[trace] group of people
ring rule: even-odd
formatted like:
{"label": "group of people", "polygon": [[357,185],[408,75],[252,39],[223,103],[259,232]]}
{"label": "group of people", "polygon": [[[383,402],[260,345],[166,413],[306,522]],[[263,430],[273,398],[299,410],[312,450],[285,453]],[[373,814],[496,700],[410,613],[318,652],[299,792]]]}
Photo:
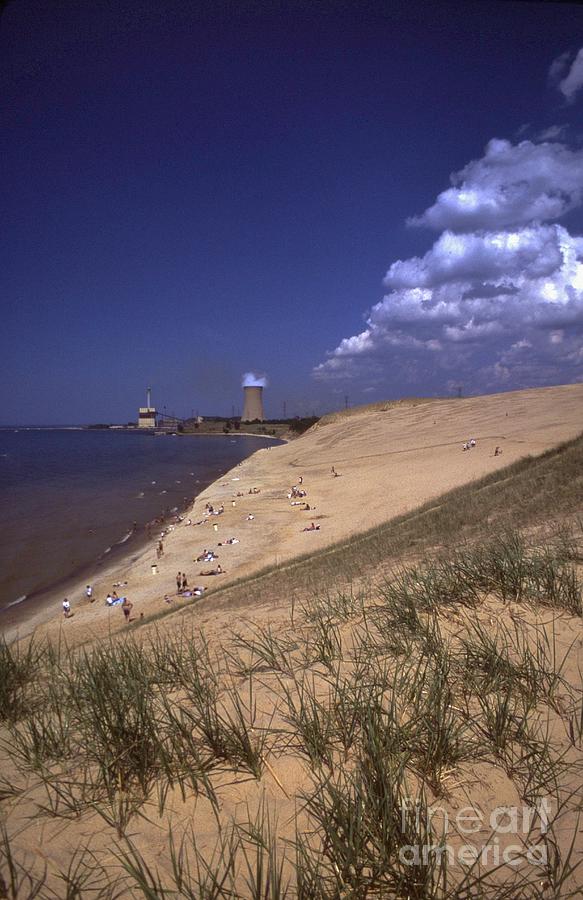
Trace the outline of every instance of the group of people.
{"label": "group of people", "polygon": [[209,516],[212,515],[220,515],[224,513],[224,506],[222,503],[216,510],[211,504],[207,502],[205,509],[205,515]]}
{"label": "group of people", "polygon": [[[176,593],[185,598],[189,598],[193,596],[198,597],[202,596],[205,589],[204,586],[195,586],[191,589],[181,590]],[[167,594],[164,597],[164,603],[171,604],[174,598]]]}
{"label": "group of people", "polygon": [[287,494],[288,499],[298,499],[303,498],[307,496],[307,491],[302,488],[298,485],[293,485]]}
{"label": "group of people", "polygon": [[188,587],[188,583],[186,573],[178,572],[176,576],[177,594],[181,594],[182,592],[186,591]]}
{"label": "group of people", "polygon": [[195,558],[197,562],[204,561],[209,561],[207,562],[213,561],[219,557],[213,552],[215,551],[211,551],[204,549],[202,554]]}
{"label": "group of people", "polygon": [[[130,615],[133,605],[127,596],[119,597],[116,591],[112,589],[107,595],[105,603],[109,608],[117,605],[121,606],[126,622],[130,622]],[[73,616],[70,600],[66,597],[62,603],[64,618],[67,619]],[[95,599],[92,585],[87,585],[85,592],[87,599],[93,603]]]}
{"label": "group of people", "polygon": [[461,450],[466,451],[472,449],[476,447],[476,441],[473,437],[464,443]]}

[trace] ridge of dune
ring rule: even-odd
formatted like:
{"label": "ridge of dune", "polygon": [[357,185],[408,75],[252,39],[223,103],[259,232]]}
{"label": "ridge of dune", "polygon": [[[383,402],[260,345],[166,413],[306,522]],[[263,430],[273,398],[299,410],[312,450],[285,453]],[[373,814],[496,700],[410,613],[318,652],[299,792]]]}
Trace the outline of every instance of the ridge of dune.
{"label": "ridge of dune", "polygon": [[[349,415],[325,420],[294,442],[260,450],[204,490],[184,516],[204,525],[179,524],[164,537],[164,556],[157,561],[155,549],[159,534],[138,554],[104,571],[94,583],[96,602],[89,604],[84,600],[84,583],[70,595],[75,616],[63,623],[59,596],[54,596],[54,605],[30,621],[28,628],[53,638],[63,629],[68,642],[75,643],[105,636],[125,628],[121,609],[104,607],[105,595],[115,582],[128,582],[123,590],[133,603],[133,619],[161,612],[174,604],[165,605],[164,596],[176,597],[176,572],[186,573],[190,587],[200,583],[207,589],[200,603],[202,610],[212,605],[213,590],[261,570],[335,543],[416,508],[446,492],[506,466],[527,455],[537,455],[579,434],[583,423],[583,383],[459,399],[417,400],[351,410]],[[214,577],[199,576],[200,570],[213,568],[217,563],[196,563],[196,558],[206,549],[215,551],[225,574]],[[301,479],[310,511],[291,505],[286,492]],[[224,513],[216,517],[204,517],[205,504],[224,505]],[[462,444],[471,437],[477,441],[475,449],[462,453]],[[316,532],[303,531],[312,521],[320,527]],[[223,543],[232,536],[240,542],[230,546]],[[157,563],[157,574],[152,574],[152,563]],[[503,453],[493,456],[496,445]]]}

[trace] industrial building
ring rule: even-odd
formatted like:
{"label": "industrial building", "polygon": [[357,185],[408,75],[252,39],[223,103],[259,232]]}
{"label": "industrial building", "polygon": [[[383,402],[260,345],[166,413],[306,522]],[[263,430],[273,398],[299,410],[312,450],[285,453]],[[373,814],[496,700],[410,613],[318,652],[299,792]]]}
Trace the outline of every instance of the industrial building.
{"label": "industrial building", "polygon": [[151,429],[156,428],[157,418],[157,410],[151,405],[151,388],[147,387],[147,403],[145,407],[139,407],[138,426],[140,428],[147,428]]}
{"label": "industrial building", "polygon": [[244,386],[244,402],[243,413],[241,417],[241,422],[249,422],[257,420],[264,421],[263,402],[262,392],[263,394],[263,386]]}

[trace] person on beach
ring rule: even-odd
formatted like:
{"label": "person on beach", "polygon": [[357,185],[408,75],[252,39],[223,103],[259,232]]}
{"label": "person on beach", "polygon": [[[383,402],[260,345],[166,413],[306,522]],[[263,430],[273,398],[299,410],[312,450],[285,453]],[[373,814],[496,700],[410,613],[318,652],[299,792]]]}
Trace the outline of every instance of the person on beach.
{"label": "person on beach", "polygon": [[320,525],[316,526],[314,522],[312,522],[310,526],[305,527],[301,530],[305,531],[303,532],[310,531],[320,530]]}
{"label": "person on beach", "polygon": [[218,564],[217,568],[212,570],[206,571],[202,571],[198,574],[201,576],[214,576],[219,575],[224,573],[220,564]]}
{"label": "person on beach", "polygon": [[126,596],[122,603],[122,609],[126,623],[130,623],[130,615],[133,605]]}
{"label": "person on beach", "polygon": [[178,572],[176,576],[177,594],[179,594],[181,590],[182,580],[182,573]]}
{"label": "person on beach", "polygon": [[188,585],[187,581],[187,577],[185,573],[183,573],[182,578],[181,588],[182,592],[186,591]]}
{"label": "person on beach", "polygon": [[71,610],[70,603],[67,598],[65,598],[62,605],[63,607],[64,618],[68,618],[71,614]]}
{"label": "person on beach", "polygon": [[164,549],[162,540],[159,540],[157,546],[157,558],[159,559],[163,556],[164,552]]}
{"label": "person on beach", "polygon": [[93,589],[91,585],[87,585],[85,591],[86,596],[89,602],[93,602],[94,598],[93,597]]}

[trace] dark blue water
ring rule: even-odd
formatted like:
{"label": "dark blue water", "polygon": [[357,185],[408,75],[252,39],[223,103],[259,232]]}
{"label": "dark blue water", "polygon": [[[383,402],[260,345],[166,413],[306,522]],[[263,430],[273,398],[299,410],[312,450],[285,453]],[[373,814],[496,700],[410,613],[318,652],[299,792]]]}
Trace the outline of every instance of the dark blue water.
{"label": "dark blue water", "polygon": [[21,430],[16,431],[0,430],[0,610],[22,607],[36,595],[73,574],[88,568],[109,552],[129,551],[144,539],[146,523],[168,510],[182,508],[210,483],[256,450],[271,443],[259,437],[157,436],[124,432],[69,430]]}

